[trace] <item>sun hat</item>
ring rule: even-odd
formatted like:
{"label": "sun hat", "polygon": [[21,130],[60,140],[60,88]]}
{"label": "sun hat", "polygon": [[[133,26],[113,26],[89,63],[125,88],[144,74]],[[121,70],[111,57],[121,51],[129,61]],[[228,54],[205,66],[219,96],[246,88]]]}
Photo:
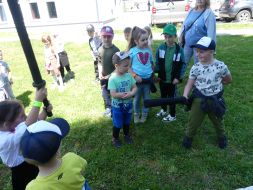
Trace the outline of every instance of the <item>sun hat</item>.
{"label": "sun hat", "polygon": [[113,64],[117,64],[121,61],[125,59],[130,58],[130,56],[128,52],[127,52],[121,51],[123,52],[117,52],[113,55],[112,60]]}
{"label": "sun hat", "polygon": [[65,119],[61,118],[55,118],[49,122],[42,120],[39,121],[27,127],[27,128],[24,134],[21,139],[20,145],[20,149],[24,158],[26,158],[31,159],[43,164],[43,163],[47,163],[56,153],[59,148],[61,141],[68,133],[70,128],[69,124]]}
{"label": "sun hat", "polygon": [[112,28],[113,27],[107,26],[103,26],[101,30],[101,36],[114,36],[114,32]]}
{"label": "sun hat", "polygon": [[216,46],[215,41],[213,40],[209,37],[204,36],[204,37],[201,38],[196,44],[191,46],[192,48],[196,48],[204,50],[209,50],[207,49],[214,50],[215,50]]}
{"label": "sun hat", "polygon": [[88,24],[86,27],[86,31],[89,32],[94,32],[95,30],[93,25],[92,24]]}
{"label": "sun hat", "polygon": [[163,29],[163,33],[161,34],[165,34],[173,36],[177,34],[177,32],[176,27],[172,24],[167,24]]}

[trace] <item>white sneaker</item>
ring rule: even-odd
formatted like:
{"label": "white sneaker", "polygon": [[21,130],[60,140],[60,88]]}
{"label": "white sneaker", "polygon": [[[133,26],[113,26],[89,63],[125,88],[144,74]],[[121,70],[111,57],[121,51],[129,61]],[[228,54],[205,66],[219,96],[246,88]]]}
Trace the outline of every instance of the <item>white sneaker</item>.
{"label": "white sneaker", "polygon": [[168,116],[164,117],[162,121],[167,122],[171,122],[176,120],[176,116],[174,117],[173,117],[169,114]]}
{"label": "white sneaker", "polygon": [[167,115],[167,111],[166,113],[162,108],[156,115],[156,117],[163,117]]}
{"label": "white sneaker", "polygon": [[102,114],[106,117],[111,117],[111,109],[110,108],[106,108],[105,112]]}

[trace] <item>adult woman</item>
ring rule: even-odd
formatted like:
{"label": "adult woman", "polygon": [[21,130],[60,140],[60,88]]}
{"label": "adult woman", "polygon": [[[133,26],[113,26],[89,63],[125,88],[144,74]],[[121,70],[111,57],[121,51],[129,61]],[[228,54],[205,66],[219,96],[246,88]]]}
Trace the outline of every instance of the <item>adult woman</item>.
{"label": "adult woman", "polygon": [[182,44],[182,37],[184,33],[185,35],[184,53],[185,59],[185,63],[182,68],[181,77],[183,77],[187,68],[188,65],[193,55],[194,55],[194,63],[198,62],[198,61],[195,50],[190,46],[196,44],[198,40],[202,38],[203,36],[207,36],[214,40],[216,43],[216,21],[215,16],[211,9],[210,8],[210,0],[196,0],[196,3],[194,8],[190,10],[185,20],[181,29],[179,41],[180,44]]}

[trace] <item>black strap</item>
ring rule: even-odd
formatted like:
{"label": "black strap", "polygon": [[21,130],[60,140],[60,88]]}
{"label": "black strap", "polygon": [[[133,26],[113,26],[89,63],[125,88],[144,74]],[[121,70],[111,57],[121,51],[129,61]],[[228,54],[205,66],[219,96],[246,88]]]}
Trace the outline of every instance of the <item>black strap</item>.
{"label": "black strap", "polygon": [[194,21],[195,22],[191,22],[193,23],[186,29],[188,30],[185,30],[185,33],[189,30],[198,19],[205,11],[207,9],[204,9],[201,13]]}

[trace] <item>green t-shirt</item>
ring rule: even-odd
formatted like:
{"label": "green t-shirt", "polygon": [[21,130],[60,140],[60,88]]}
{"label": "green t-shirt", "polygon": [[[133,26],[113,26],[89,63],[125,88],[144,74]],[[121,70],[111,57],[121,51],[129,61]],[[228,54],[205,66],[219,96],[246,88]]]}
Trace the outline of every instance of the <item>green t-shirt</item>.
{"label": "green t-shirt", "polygon": [[[127,73],[126,73],[121,76],[117,75],[116,73],[112,73],[111,77],[109,79],[108,86],[108,90],[114,90],[117,92],[130,92],[135,84],[136,82],[134,78],[133,78],[131,74]],[[118,103],[128,103],[132,102],[132,98],[127,99],[123,99],[115,98],[112,97],[112,106],[115,107],[119,107]]]}
{"label": "green t-shirt", "polygon": [[110,46],[112,47],[106,48],[102,45],[98,50],[99,54],[98,57],[99,63],[102,67],[102,75],[105,76],[106,76],[112,73],[115,69],[115,67],[112,62],[112,58],[115,53],[119,51],[121,51],[114,45]]}
{"label": "green t-shirt", "polygon": [[174,44],[172,47],[168,47],[167,45],[167,49],[165,57],[165,67],[166,77],[166,81],[164,82],[168,83],[172,83],[171,78],[172,66],[173,62],[173,58],[176,48],[176,47]]}
{"label": "green t-shirt", "polygon": [[55,171],[49,175],[47,176],[38,176],[27,185],[26,190],[81,190],[85,182],[85,178],[83,177],[81,173],[85,168],[87,164],[86,160],[85,160],[81,157],[73,153],[66,153],[62,158],[62,162],[60,167]]}

